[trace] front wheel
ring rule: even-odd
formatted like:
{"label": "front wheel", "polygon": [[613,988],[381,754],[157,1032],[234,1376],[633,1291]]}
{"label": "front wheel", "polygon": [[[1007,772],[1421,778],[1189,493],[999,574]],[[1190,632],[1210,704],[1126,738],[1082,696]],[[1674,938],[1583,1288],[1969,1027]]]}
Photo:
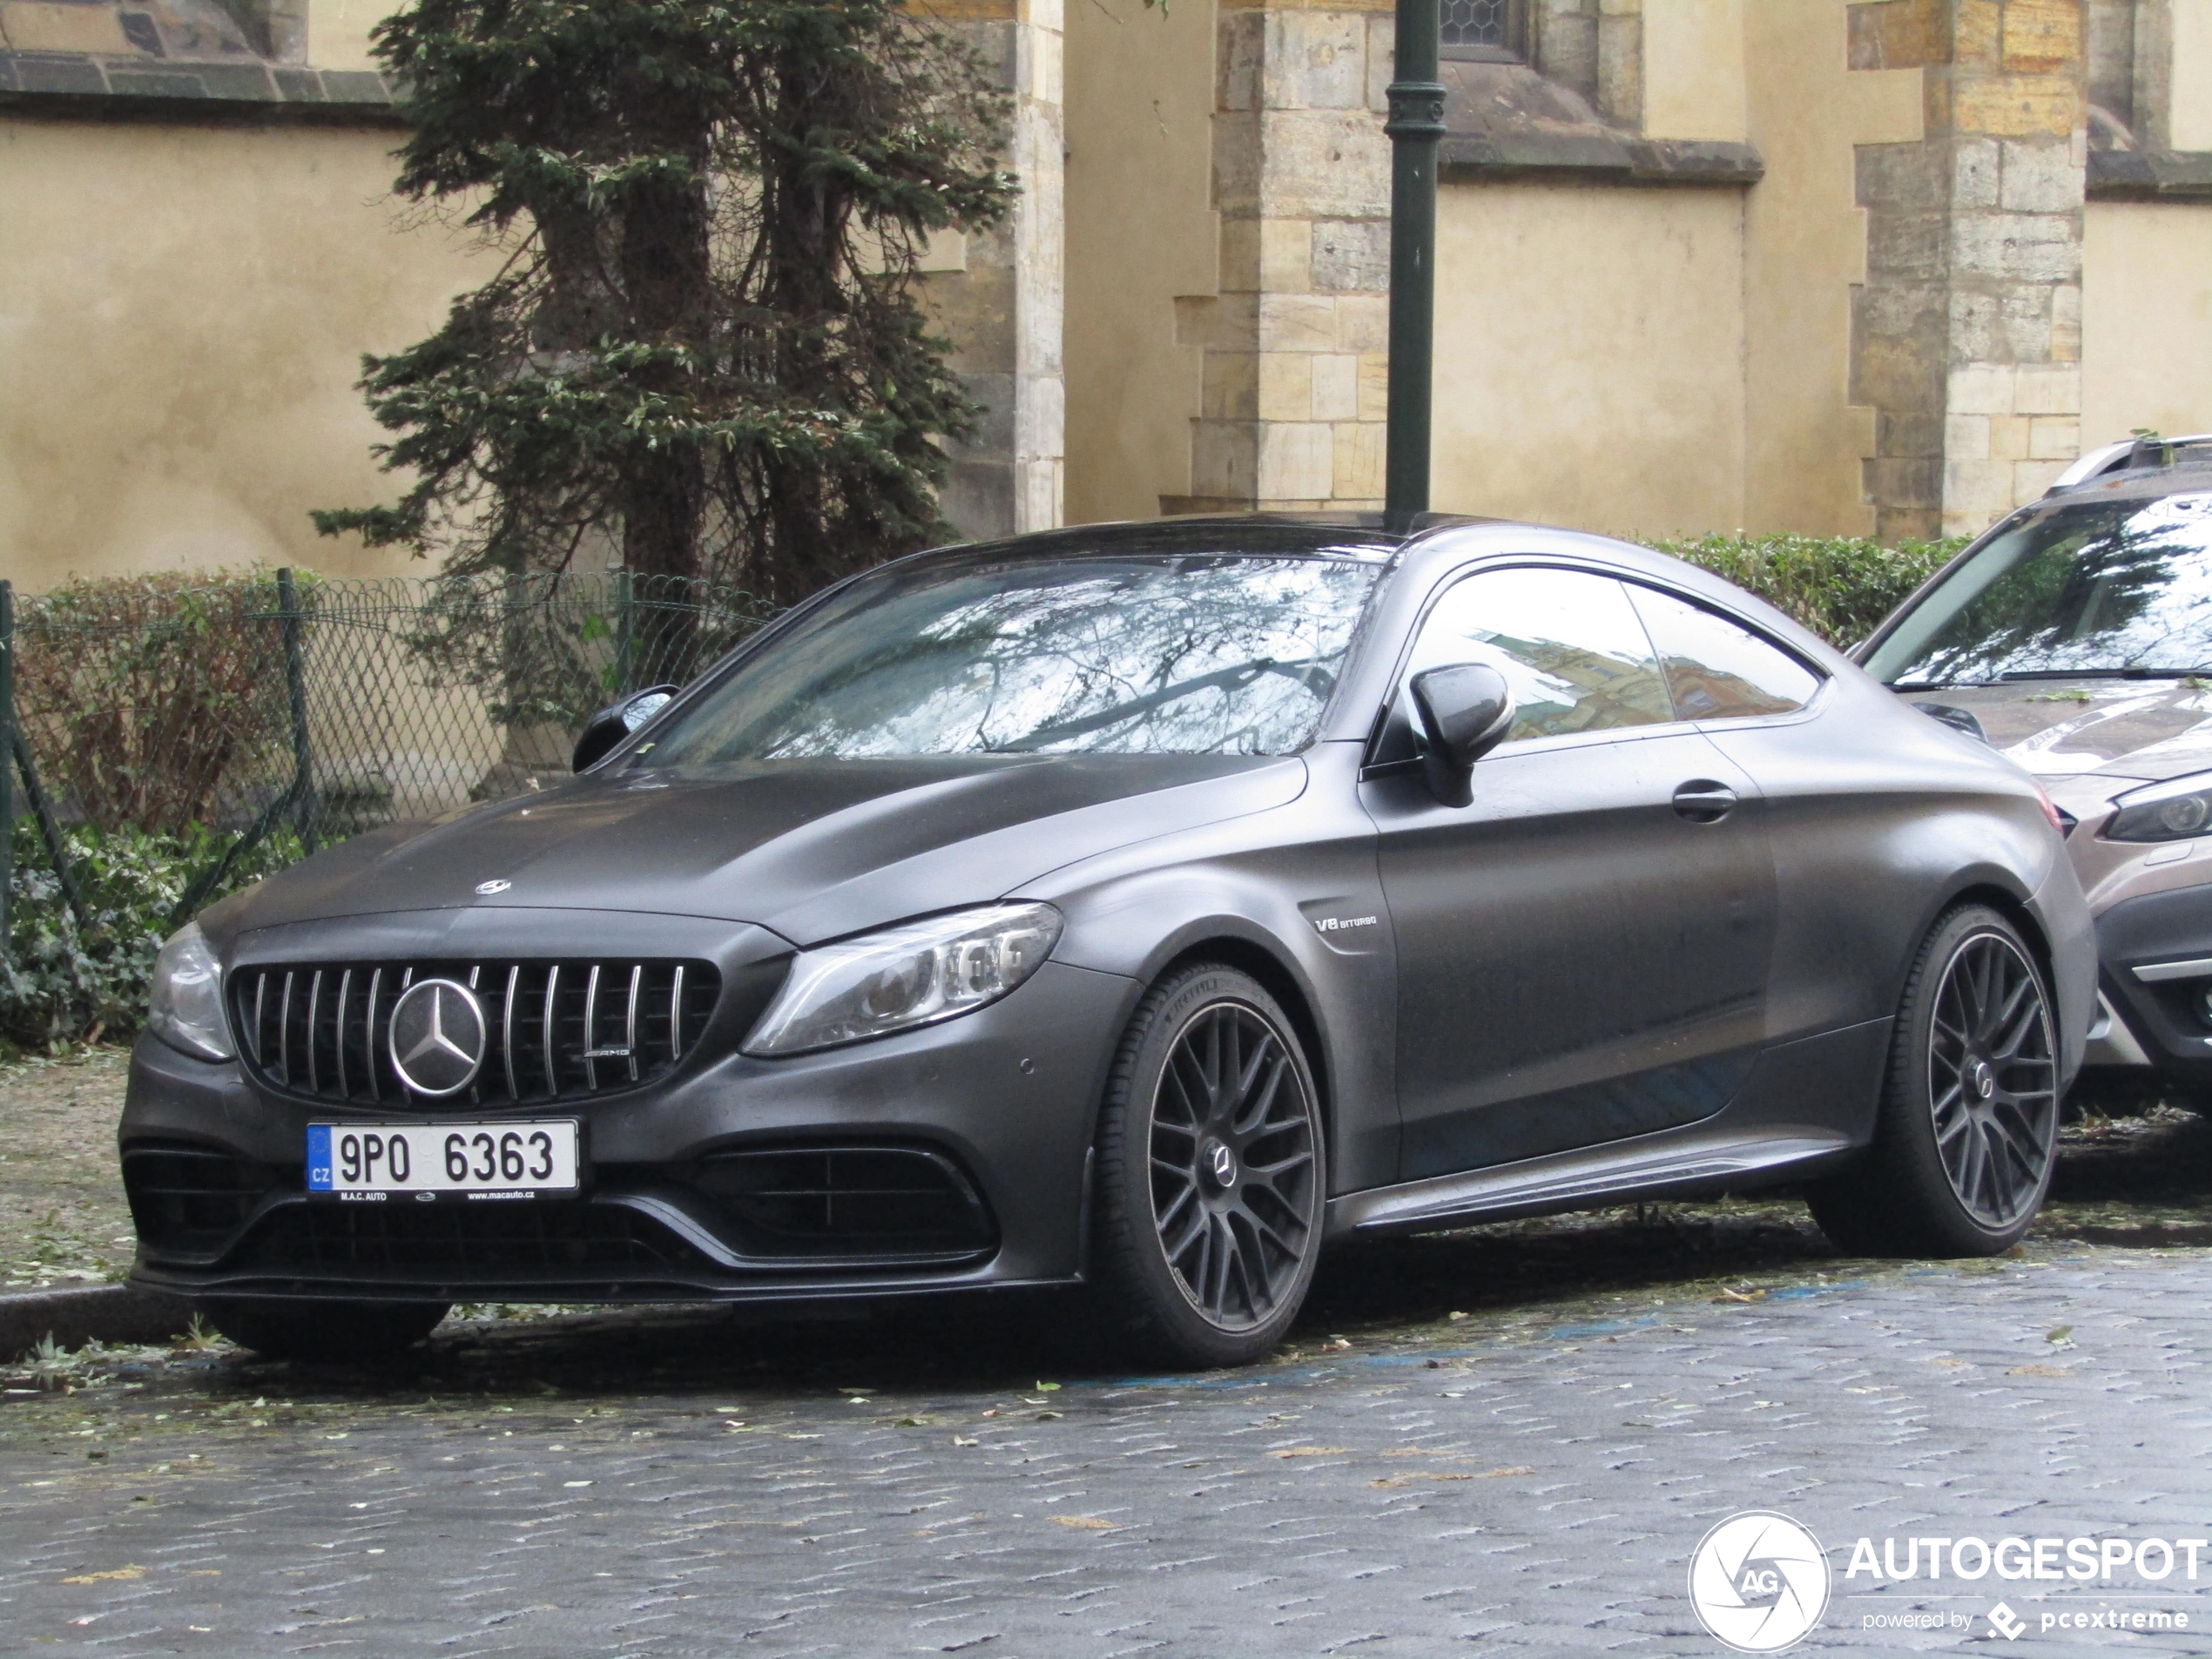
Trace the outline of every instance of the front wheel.
{"label": "front wheel", "polygon": [[2007,1249],[2025,1233],[2048,1191],[2058,1142],[2057,1051],[2049,993],[2033,951],[2010,921],[1988,907],[1966,904],[1946,914],[1922,943],[1901,999],[1874,1142],[1859,1166],[1820,1183],[1808,1194],[1816,1221],[1840,1248],[1865,1256],[1991,1256]]}
{"label": "front wheel", "polygon": [[1250,1363],[1269,1353],[1290,1327],[1310,1286],[1319,1247],[1325,1189],[1325,1148],[1312,1077],[1298,1037],[1278,1003],[1251,976],[1224,966],[1204,965],[1180,971],[1154,988],[1143,1001],[1118,1052],[1104,1103],[1098,1145],[1094,1260],[1102,1287],[1117,1308],[1125,1335],[1149,1354],[1174,1364],[1215,1367]]}
{"label": "front wheel", "polygon": [[207,1324],[234,1343],[272,1359],[362,1363],[393,1359],[428,1337],[450,1310],[448,1303],[354,1303],[340,1300],[209,1298],[198,1305]]}

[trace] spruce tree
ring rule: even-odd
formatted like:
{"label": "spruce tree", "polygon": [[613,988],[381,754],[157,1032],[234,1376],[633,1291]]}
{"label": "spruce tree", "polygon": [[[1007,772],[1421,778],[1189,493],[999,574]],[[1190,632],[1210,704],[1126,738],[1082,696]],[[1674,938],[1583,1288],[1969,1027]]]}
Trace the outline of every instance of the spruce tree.
{"label": "spruce tree", "polygon": [[972,52],[887,0],[415,0],[377,27],[378,58],[403,84],[413,135],[401,152],[400,195],[465,217],[505,255],[491,280],[457,299],[437,333],[395,355],[365,358],[362,388],[377,421],[395,435],[377,454],[407,484],[396,504],[315,513],[320,530],[443,556],[448,572],[555,572],[616,563],[644,577],[711,577],[786,604],[851,571],[948,535],[935,505],[946,439],[966,435],[978,413],[950,372],[920,301],[917,255],[930,232],[986,227],[1006,213],[1015,185],[995,165],[1008,110]]}

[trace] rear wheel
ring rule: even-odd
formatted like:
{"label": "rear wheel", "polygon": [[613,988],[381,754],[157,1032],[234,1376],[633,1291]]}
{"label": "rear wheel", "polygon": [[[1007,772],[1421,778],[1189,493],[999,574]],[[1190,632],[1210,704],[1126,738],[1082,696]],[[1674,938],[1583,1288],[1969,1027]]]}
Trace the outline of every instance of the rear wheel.
{"label": "rear wheel", "polygon": [[396,1303],[269,1299],[209,1299],[198,1305],[206,1321],[231,1341],[269,1358],[292,1360],[364,1362],[395,1357],[424,1339],[447,1315],[448,1303]]}
{"label": "rear wheel", "polygon": [[2047,988],[2033,953],[2013,924],[1989,907],[1966,904],[1944,915],[1922,944],[1901,1000],[1874,1143],[1859,1166],[1819,1184],[1809,1195],[1816,1220],[1840,1248],[1865,1255],[1973,1256],[1999,1253],[2023,1236],[2045,1197],[2055,1161],[2059,1114],[2055,1032]]}
{"label": "rear wheel", "polygon": [[1102,1286],[1116,1305],[1125,1335],[1152,1356],[1174,1363],[1210,1367],[1249,1363],[1267,1354],[1287,1332],[1310,1286],[1320,1240],[1325,1157],[1314,1086],[1303,1050],[1284,1011],[1254,979],[1226,966],[1204,965],[1177,973],[1146,995],[1123,1040],[1109,1086],[1099,1138],[1094,1259]]}

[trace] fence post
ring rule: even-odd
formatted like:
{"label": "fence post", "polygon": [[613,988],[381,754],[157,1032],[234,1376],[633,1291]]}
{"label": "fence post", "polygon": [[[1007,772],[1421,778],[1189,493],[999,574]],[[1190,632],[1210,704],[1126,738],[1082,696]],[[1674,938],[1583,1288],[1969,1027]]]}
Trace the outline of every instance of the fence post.
{"label": "fence post", "polygon": [[14,657],[14,619],[12,583],[0,579],[0,960],[5,960],[10,948],[10,906],[12,882],[13,774],[12,750],[15,723],[13,698]]}
{"label": "fence post", "polygon": [[614,691],[617,698],[627,695],[633,688],[634,625],[634,574],[625,567],[616,572],[617,619],[617,682]]}
{"label": "fence post", "polygon": [[309,854],[317,850],[316,819],[317,814],[308,729],[300,634],[301,618],[293,570],[283,566],[277,574],[294,761],[294,823],[304,848]]}

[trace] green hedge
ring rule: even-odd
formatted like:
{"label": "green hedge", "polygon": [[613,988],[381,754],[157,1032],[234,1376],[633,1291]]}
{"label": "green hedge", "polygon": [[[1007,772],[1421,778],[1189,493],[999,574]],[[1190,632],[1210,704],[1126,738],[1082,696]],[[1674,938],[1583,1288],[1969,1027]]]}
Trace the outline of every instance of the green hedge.
{"label": "green hedge", "polygon": [[[178,835],[80,826],[64,833],[75,880],[92,919],[90,928],[81,928],[66,900],[35,821],[27,817],[14,826],[8,949],[0,964],[0,1042],[30,1048],[57,1048],[102,1034],[121,1037],[137,1030],[143,1020],[152,966],[172,912],[191,878],[218,858],[229,838],[194,826]],[[280,830],[239,862],[219,898],[299,860],[303,851],[290,830]]]}
{"label": "green hedge", "polygon": [[1649,546],[1709,570],[1757,595],[1839,648],[1847,649],[1863,639],[1907,596],[1966,544],[1963,538],[1930,542],[1907,541],[1890,546],[1863,538],[1831,538],[1784,535],[1754,537],[1740,535],[1649,542]]}

